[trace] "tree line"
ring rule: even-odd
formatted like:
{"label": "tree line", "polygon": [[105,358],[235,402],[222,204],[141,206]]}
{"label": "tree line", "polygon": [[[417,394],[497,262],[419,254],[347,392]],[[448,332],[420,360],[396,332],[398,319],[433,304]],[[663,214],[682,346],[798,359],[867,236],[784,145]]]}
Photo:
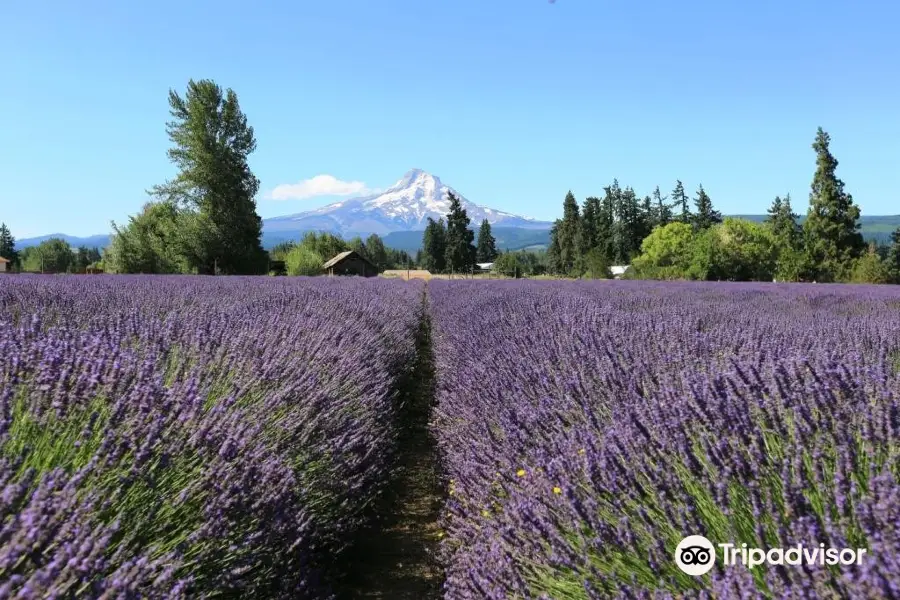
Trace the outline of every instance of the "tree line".
{"label": "tree line", "polygon": [[325,262],[339,253],[352,250],[366,258],[381,272],[388,269],[407,268],[413,261],[407,252],[386,247],[378,234],[372,234],[364,241],[358,236],[345,241],[342,236],[329,233],[308,232],[297,242],[284,242],[275,246],[269,253],[273,261],[284,264],[284,274],[298,276],[322,275],[322,267]]}
{"label": "tree line", "polygon": [[102,255],[99,248],[82,246],[74,249],[64,240],[57,238],[51,238],[42,242],[38,245],[26,248],[20,251],[16,250],[14,237],[5,223],[0,223],[0,256],[10,261],[8,268],[14,272],[73,273],[85,273],[89,268],[102,269]]}
{"label": "tree line", "polygon": [[445,221],[442,217],[436,221],[429,216],[423,236],[422,249],[416,254],[416,263],[422,268],[436,274],[449,273],[472,273],[478,264],[493,262],[499,255],[489,221],[485,218],[480,226],[477,244],[473,230],[469,228],[470,220],[458,197],[449,191],[450,208]]}
{"label": "tree line", "polygon": [[836,172],[838,162],[830,150],[830,135],[819,127],[812,147],[816,155],[816,167],[809,196],[809,206],[803,224],[793,209],[790,194],[774,199],[763,224],[736,218],[723,218],[701,184],[692,199],[688,197],[680,180],[669,195],[664,197],[657,186],[652,195],[641,198],[629,187],[622,188],[617,180],[604,189],[603,198],[587,197],[580,207],[571,191],[563,201],[563,216],[554,223],[546,256],[547,271],[558,275],[574,277],[610,277],[610,265],[630,265],[629,278],[759,281],[814,281],[825,282],[900,283],[900,227],[891,236],[891,245],[866,244],[860,231],[860,210]]}

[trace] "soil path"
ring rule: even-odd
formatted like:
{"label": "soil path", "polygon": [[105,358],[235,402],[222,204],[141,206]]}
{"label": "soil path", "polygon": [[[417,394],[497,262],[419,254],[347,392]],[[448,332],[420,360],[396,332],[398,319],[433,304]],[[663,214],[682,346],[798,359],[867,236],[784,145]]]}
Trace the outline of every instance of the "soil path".
{"label": "soil path", "polygon": [[435,395],[434,365],[431,344],[430,322],[426,319],[419,331],[417,364],[414,370],[414,378],[403,401],[397,477],[380,506],[380,526],[364,537],[351,554],[349,571],[339,594],[340,599],[370,598],[430,600],[440,598],[443,581],[443,572],[437,560],[438,536],[438,520],[443,501],[443,492],[437,448],[428,427]]}

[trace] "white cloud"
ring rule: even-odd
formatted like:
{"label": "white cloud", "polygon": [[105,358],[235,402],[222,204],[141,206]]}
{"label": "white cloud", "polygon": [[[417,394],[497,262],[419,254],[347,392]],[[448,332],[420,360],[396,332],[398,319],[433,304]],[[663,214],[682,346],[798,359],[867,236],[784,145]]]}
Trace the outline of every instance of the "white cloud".
{"label": "white cloud", "polygon": [[281,184],[275,187],[269,197],[274,200],[300,200],[322,196],[342,196],[363,195],[373,192],[361,181],[343,181],[327,174],[323,174],[292,184]]}

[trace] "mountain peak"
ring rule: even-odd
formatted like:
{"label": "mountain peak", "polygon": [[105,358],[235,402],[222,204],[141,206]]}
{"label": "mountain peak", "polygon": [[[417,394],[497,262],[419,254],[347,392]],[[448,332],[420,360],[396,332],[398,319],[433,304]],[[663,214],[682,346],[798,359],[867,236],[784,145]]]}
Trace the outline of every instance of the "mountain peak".
{"label": "mountain peak", "polygon": [[442,185],[439,178],[419,168],[412,168],[404,174],[405,175],[390,188],[390,190],[398,190],[416,187],[435,189],[440,189]]}
{"label": "mountain peak", "polygon": [[495,225],[533,229],[548,229],[552,224],[496,210],[472,203],[452,188],[442,183],[438,177],[418,168],[412,168],[392,186],[381,193],[342,201],[304,213],[265,220],[264,226],[268,232],[301,228],[339,233],[345,236],[376,234],[381,235],[395,231],[422,231],[430,219],[445,218],[450,209],[450,192],[457,196],[475,227],[484,219]]}

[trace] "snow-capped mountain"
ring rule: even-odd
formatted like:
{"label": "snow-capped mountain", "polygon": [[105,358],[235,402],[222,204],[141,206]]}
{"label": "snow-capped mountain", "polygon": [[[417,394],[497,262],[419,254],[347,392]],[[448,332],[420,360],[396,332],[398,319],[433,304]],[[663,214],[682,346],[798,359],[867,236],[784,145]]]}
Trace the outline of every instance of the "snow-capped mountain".
{"label": "snow-capped mountain", "polygon": [[457,196],[468,215],[474,229],[485,218],[494,226],[533,229],[548,229],[553,224],[496,210],[475,204],[469,201],[452,188],[442,183],[439,178],[419,169],[413,169],[406,173],[402,179],[385,191],[378,194],[337,202],[321,208],[297,214],[266,219],[263,224],[265,233],[309,230],[328,231],[346,236],[376,234],[382,235],[397,231],[416,231],[425,229],[429,216],[435,220],[447,216],[450,206],[449,195],[451,191]]}

